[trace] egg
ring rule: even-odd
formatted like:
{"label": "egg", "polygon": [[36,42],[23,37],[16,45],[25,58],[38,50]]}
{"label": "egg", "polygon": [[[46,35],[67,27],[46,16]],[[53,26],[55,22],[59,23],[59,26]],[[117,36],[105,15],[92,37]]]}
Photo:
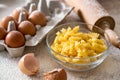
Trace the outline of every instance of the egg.
{"label": "egg", "polygon": [[36,33],[36,29],[34,25],[29,21],[23,21],[19,24],[18,28],[18,32],[19,31],[25,35],[29,35],[34,36]]}
{"label": "egg", "polygon": [[6,39],[5,38],[5,37],[7,33],[7,31],[2,27],[0,27],[0,40]]}
{"label": "egg", "polygon": [[44,74],[44,80],[67,80],[67,74],[65,70],[63,69],[55,69],[53,70],[48,72]]}
{"label": "egg", "polygon": [[15,48],[21,47],[25,45],[25,39],[22,33],[18,31],[12,30],[14,31],[11,31],[7,34],[5,39],[5,43],[8,47]]}
{"label": "egg", "polygon": [[9,21],[14,21],[15,23],[16,28],[18,25],[17,21],[15,20],[14,19],[12,16],[7,16],[3,18],[0,23],[0,26],[6,29],[7,31]]}
{"label": "egg", "polygon": [[23,8],[16,8],[12,13],[13,18],[17,21],[18,21],[19,17],[21,11],[25,12],[26,18],[27,18],[29,14],[27,10]]}
{"label": "egg", "polygon": [[34,11],[29,15],[28,20],[32,22],[33,24],[38,25],[45,26],[47,24],[47,20],[44,14],[41,12],[37,10]]}
{"label": "egg", "polygon": [[27,75],[34,75],[38,73],[39,69],[39,63],[38,59],[34,56],[34,53],[29,53],[27,54],[26,54],[20,59],[18,64],[20,71]]}

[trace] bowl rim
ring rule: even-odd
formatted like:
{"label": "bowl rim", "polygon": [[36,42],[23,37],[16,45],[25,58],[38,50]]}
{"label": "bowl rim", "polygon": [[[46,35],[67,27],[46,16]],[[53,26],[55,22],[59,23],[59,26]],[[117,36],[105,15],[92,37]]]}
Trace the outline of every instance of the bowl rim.
{"label": "bowl rim", "polygon": [[[100,56],[105,54],[106,52],[107,51],[108,51],[111,44],[110,41],[110,39],[107,33],[103,30],[95,25],[93,25],[91,26],[93,26],[101,30],[105,33],[105,37],[106,35],[108,40],[107,42],[105,38],[105,40],[107,45],[107,49],[104,51],[95,56],[90,56],[87,58],[83,58],[71,57],[65,56],[55,51],[51,48],[51,46],[48,41],[49,36],[49,32],[50,33],[56,29],[67,24],[67,25],[74,24],[78,25],[76,24],[81,25],[79,24],[84,25],[90,25],[92,24],[90,24],[83,22],[69,22],[67,23],[61,24],[56,26],[56,27],[49,31],[46,37],[46,43],[49,50],[51,50],[56,54],[66,58],[77,59],[82,59],[80,60],[85,59],[92,58],[96,58]],[[53,56],[55,55],[53,54],[52,54]],[[69,26],[68,25],[68,27],[69,27]],[[101,34],[100,33],[100,35],[101,35]],[[108,41],[109,41],[109,42],[108,43]],[[50,52],[50,54],[51,54],[51,53]],[[57,59],[58,59],[58,58],[57,57]]]}

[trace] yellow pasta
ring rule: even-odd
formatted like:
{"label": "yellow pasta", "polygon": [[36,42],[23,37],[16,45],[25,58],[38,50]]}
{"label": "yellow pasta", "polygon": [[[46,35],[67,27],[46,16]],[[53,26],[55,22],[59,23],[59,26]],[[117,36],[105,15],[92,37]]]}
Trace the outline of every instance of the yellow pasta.
{"label": "yellow pasta", "polygon": [[[80,29],[79,28],[81,27],[77,26],[72,29],[71,27],[69,27],[66,29],[64,28],[57,32],[56,35],[55,39],[52,45],[51,46],[52,49],[58,53],[58,54],[53,54],[59,59],[67,62],[76,63],[88,63],[88,62],[96,60],[96,58],[88,59],[87,59],[84,61],[78,58],[88,58],[92,56],[97,56],[95,55],[99,54],[107,49],[107,47],[104,42],[103,40],[98,38],[100,36],[98,35],[100,34],[91,32],[89,33],[85,33],[79,32]],[[65,57],[59,56],[61,55],[66,56],[66,57]],[[69,57],[71,58],[66,58]],[[60,55],[58,55],[59,53]]]}

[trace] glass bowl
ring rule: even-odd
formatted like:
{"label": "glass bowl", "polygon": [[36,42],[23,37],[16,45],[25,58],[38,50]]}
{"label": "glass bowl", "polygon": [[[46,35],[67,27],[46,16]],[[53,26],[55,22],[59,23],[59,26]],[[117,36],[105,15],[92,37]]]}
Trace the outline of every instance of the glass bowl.
{"label": "glass bowl", "polygon": [[[60,25],[57,26],[48,33],[46,38],[46,42],[49,54],[52,58],[64,67],[70,70],[77,71],[84,71],[92,69],[96,67],[102,63],[104,59],[108,56],[109,52],[110,43],[109,42],[109,38],[107,34],[101,29],[99,27],[84,23],[78,22],[70,22],[72,23],[67,23]],[[56,35],[56,33],[62,29],[63,28],[67,29],[69,27],[74,28],[76,26],[80,26],[80,30],[79,31],[84,33],[93,32],[101,34],[99,36],[99,38],[103,39],[104,42],[107,47],[107,49],[101,53],[98,54],[94,56],[92,56],[85,58],[76,58],[72,57],[64,56],[58,53],[51,48],[51,46],[55,39]],[[77,62],[75,62],[73,62],[69,60],[73,60]],[[88,27],[89,25],[89,29]],[[80,61],[78,62],[76,61]],[[67,61],[68,60],[70,61]]]}

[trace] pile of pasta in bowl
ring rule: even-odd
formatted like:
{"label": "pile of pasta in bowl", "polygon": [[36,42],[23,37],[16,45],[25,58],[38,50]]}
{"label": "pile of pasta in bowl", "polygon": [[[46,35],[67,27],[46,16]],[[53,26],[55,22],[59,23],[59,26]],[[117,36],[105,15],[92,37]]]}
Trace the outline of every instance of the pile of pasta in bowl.
{"label": "pile of pasta in bowl", "polygon": [[[72,22],[74,23],[68,23],[57,26],[57,27],[49,32],[46,39],[47,44],[49,53],[51,56],[53,58],[59,63],[65,67],[65,68],[76,71],[82,71],[89,70],[96,67],[101,63],[102,63],[105,58],[106,58],[109,53],[109,48],[110,44],[109,42],[109,38],[106,33],[99,28],[95,26],[84,23]],[[99,31],[97,32],[93,30],[91,30],[86,26],[92,26],[94,29],[94,27],[98,30],[102,31],[103,34],[98,33]],[[102,35],[105,34],[106,36]]]}

